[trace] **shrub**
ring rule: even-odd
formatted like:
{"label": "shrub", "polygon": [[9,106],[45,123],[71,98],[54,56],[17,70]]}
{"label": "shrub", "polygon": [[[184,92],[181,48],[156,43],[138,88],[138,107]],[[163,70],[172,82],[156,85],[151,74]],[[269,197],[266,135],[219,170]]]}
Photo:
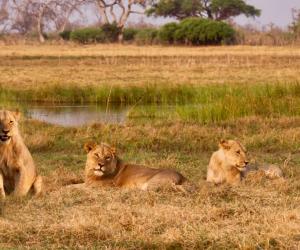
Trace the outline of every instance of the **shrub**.
{"label": "shrub", "polygon": [[90,28],[85,28],[76,30],[71,32],[70,37],[71,40],[81,43],[86,43],[105,42],[106,39],[104,31],[100,28],[96,28],[88,27]]}
{"label": "shrub", "polygon": [[64,31],[59,33],[59,36],[64,40],[70,40],[70,36],[72,31],[68,30],[66,30]]}
{"label": "shrub", "polygon": [[170,44],[174,43],[174,35],[176,31],[177,30],[179,25],[177,23],[173,22],[169,23],[168,23],[161,27],[158,33],[158,37],[160,42],[164,43],[168,43]]}
{"label": "shrub", "polygon": [[106,41],[111,42],[117,42],[118,40],[118,36],[121,30],[120,29],[117,25],[118,24],[115,23],[111,24],[105,24],[100,28],[103,30],[105,37]]}
{"label": "shrub", "polygon": [[223,22],[206,19],[192,18],[187,18],[180,22],[177,28],[174,33],[174,40],[179,43],[191,44],[196,45],[209,45],[228,44],[233,43],[235,36],[235,32],[233,28],[229,25]]}
{"label": "shrub", "polygon": [[146,44],[148,45],[153,44],[157,41],[157,38],[158,30],[154,28],[147,28],[139,30],[135,36],[135,39],[136,43],[141,45]]}
{"label": "shrub", "polygon": [[178,29],[175,31],[174,36],[175,41],[179,42],[180,43],[190,44],[191,42],[193,45],[193,41],[198,39],[193,37],[193,35],[200,31],[196,29],[198,23],[198,29],[202,25],[199,25],[198,21],[203,19],[189,18],[191,19],[186,19],[180,22],[178,26]]}
{"label": "shrub", "polygon": [[125,28],[123,32],[123,37],[124,41],[132,41],[136,38],[135,37],[139,30],[134,28]]}

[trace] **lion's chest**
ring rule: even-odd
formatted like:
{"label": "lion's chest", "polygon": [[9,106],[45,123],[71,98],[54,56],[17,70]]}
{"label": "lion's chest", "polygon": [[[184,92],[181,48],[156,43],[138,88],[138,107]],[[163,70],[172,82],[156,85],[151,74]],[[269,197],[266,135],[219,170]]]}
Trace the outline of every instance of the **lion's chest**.
{"label": "lion's chest", "polygon": [[12,189],[15,185],[16,176],[18,176],[19,169],[18,166],[16,155],[15,156],[14,152],[6,152],[1,154],[0,157],[0,171],[3,177],[4,183],[5,188],[9,190],[10,189]]}

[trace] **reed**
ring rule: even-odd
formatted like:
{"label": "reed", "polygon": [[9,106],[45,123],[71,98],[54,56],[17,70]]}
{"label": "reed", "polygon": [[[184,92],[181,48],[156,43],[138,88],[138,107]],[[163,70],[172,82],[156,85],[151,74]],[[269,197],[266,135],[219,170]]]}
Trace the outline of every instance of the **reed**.
{"label": "reed", "polygon": [[300,86],[299,82],[293,82],[289,83],[279,84],[228,85],[230,84],[216,85],[179,85],[167,84],[161,85],[151,84],[140,86],[86,86],[83,88],[79,86],[68,86],[58,85],[42,87],[38,87],[33,89],[12,89],[0,87],[0,96],[2,101],[22,101],[59,103],[63,102],[74,103],[104,103],[111,102],[115,104],[188,104],[213,104],[217,103],[224,104],[224,102],[234,106],[235,103],[244,101],[244,105],[254,108],[258,111],[261,104],[267,100],[272,101],[272,106],[276,105],[277,102],[281,102],[285,99],[293,98],[289,101],[293,102],[300,94]]}
{"label": "reed", "polygon": [[271,117],[290,116],[300,116],[300,83],[287,84],[240,86],[228,86],[224,85],[220,86],[203,86],[194,88],[193,92],[194,95],[186,105],[176,105],[174,109],[167,106],[137,107],[131,110],[128,115],[131,118],[148,118],[171,119],[204,123],[219,122],[229,120],[233,120],[237,118],[251,116]]}

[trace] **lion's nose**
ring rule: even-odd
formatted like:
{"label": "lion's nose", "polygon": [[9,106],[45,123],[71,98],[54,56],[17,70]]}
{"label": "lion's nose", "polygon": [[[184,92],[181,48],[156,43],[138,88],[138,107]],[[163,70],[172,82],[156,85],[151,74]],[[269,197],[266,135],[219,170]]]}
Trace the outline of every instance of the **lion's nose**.
{"label": "lion's nose", "polygon": [[9,130],[2,129],[4,130],[1,131],[5,134],[8,134],[9,132]]}
{"label": "lion's nose", "polygon": [[105,165],[102,163],[98,163],[99,166],[102,167]]}
{"label": "lion's nose", "polygon": [[246,166],[249,162],[250,161],[245,161]]}

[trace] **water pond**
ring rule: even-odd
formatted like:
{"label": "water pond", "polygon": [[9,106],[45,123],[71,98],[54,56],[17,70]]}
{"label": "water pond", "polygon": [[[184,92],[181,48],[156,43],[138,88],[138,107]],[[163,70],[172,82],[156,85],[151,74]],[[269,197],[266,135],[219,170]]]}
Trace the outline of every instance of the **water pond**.
{"label": "water pond", "polygon": [[110,104],[109,106],[92,104],[86,105],[63,104],[59,105],[55,104],[27,103],[21,102],[23,103],[12,103],[0,104],[0,107],[11,110],[13,110],[17,107],[24,112],[25,117],[57,125],[68,127],[77,127],[95,123],[114,124],[124,124],[129,119],[141,120],[160,119],[179,117],[183,119],[189,118],[190,112],[193,116],[195,110],[200,110],[200,105],[154,105],[118,106]]}
{"label": "water pond", "polygon": [[18,109],[22,111],[23,115],[27,118],[33,119],[45,122],[52,124],[57,125],[68,127],[76,127],[95,123],[116,124],[121,124],[125,123],[127,119],[127,115],[131,108],[130,106],[115,106],[111,105],[108,107],[105,105],[101,105],[89,104],[85,105],[63,104],[47,104],[24,102],[6,102],[4,103],[0,102],[0,109],[4,109],[13,110]]}
{"label": "water pond", "polygon": [[125,123],[127,117],[127,113],[130,107],[126,106],[120,107],[112,107],[108,108],[104,106],[96,105],[33,105],[27,104],[25,107],[25,116],[29,118],[42,121],[53,124],[69,127],[75,127],[95,123],[121,124]]}

